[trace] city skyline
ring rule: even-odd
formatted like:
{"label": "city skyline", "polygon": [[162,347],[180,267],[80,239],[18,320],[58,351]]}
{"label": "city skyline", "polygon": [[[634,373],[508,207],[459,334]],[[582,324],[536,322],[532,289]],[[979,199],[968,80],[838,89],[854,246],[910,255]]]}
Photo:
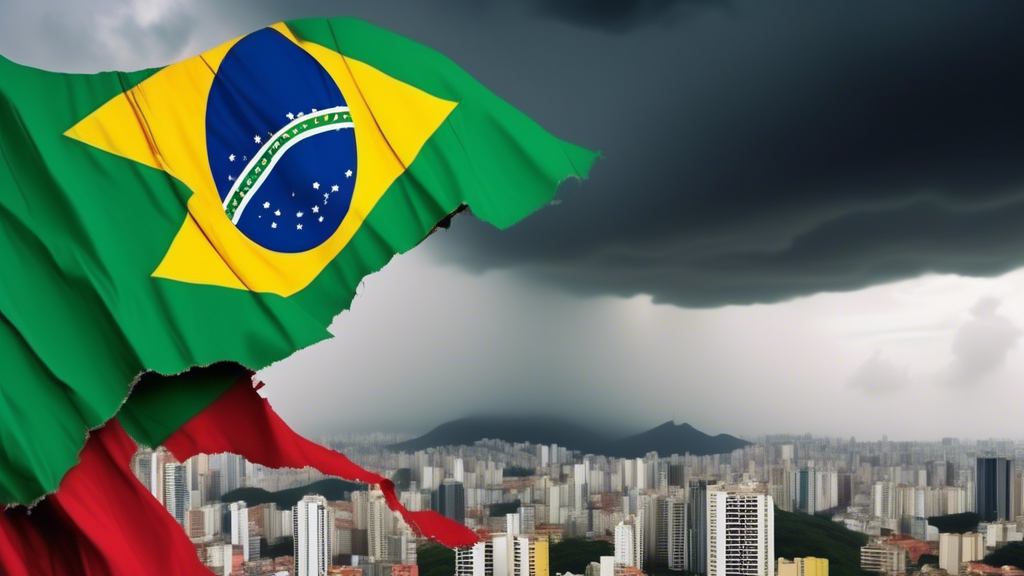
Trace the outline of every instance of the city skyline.
{"label": "city skyline", "polygon": [[[345,450],[355,462],[393,478],[402,504],[412,511],[434,510],[478,532],[481,542],[454,552],[455,576],[545,576],[561,565],[566,542],[602,541],[607,550],[588,559],[589,576],[635,576],[673,572],[793,576],[792,569],[822,576],[856,569],[848,554],[859,550],[860,569],[898,574],[922,569],[926,550],[950,573],[1024,537],[1024,442],[963,443],[951,438],[939,443],[856,443],[807,438],[777,438],[713,456],[649,453],[641,458],[619,458],[579,452],[557,445],[491,441],[414,451],[389,451],[381,434],[377,443],[330,445]],[[183,470],[189,500],[186,528],[204,563],[217,571],[267,574],[299,563],[301,558],[331,559],[351,576],[393,576],[410,570],[429,547],[387,506],[375,485],[343,484],[343,492],[317,470],[273,469],[234,458],[198,454],[178,466],[161,450],[143,449],[133,461],[132,469],[142,483],[159,481],[150,464],[166,462],[163,468]],[[831,534],[812,556],[788,558],[780,549],[794,549],[794,523],[805,524],[806,536]],[[167,484],[149,487],[170,513],[179,506]],[[254,501],[242,502],[218,480],[230,476]],[[296,511],[311,502],[321,520],[298,516]],[[848,553],[835,555],[829,546],[843,547]],[[231,516],[217,525],[227,507]],[[950,528],[960,521],[967,530]]]}

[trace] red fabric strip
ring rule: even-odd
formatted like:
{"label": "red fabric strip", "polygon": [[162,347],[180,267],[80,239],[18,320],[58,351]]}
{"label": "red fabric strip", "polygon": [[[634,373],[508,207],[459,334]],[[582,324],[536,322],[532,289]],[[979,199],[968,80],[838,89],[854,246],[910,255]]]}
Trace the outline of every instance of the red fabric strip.
{"label": "red fabric strip", "polygon": [[213,576],[199,561],[194,547],[182,529],[159,503],[130,472],[130,460],[137,446],[115,419],[93,432],[80,455],[80,463],[71,469],[61,482],[59,490],[29,510],[23,507],[7,508],[0,517],[0,574],[7,576],[104,576],[142,574],[157,576]]}
{"label": "red fabric strip", "polygon": [[336,476],[349,480],[379,485],[390,508],[400,513],[408,524],[418,533],[448,547],[473,546],[478,540],[477,535],[470,529],[433,511],[410,512],[401,505],[395,493],[393,481],[361,468],[342,454],[314,443],[298,435],[273,411],[268,401],[261,397],[253,386],[250,378],[243,378],[217,400],[172,435],[163,445],[181,462],[197,454],[235,453],[249,461],[273,468],[300,468],[311,466],[326,474]]}

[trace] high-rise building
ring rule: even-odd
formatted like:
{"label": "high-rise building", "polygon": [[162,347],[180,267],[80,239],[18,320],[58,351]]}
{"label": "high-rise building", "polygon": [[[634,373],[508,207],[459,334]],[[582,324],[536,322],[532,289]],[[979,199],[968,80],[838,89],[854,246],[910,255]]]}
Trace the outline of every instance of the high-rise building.
{"label": "high-rise building", "polygon": [[307,495],[292,508],[293,527],[294,565],[293,576],[321,576],[327,573],[332,561],[331,543],[334,520],[333,509],[328,506],[325,498],[318,495]]}
{"label": "high-rise building", "polygon": [[436,492],[436,505],[435,510],[446,517],[451,519],[461,524],[465,524],[465,490],[462,483],[450,479],[444,481],[438,488]]}
{"label": "high-rise building", "polygon": [[203,532],[209,536],[217,536],[223,532],[223,503],[210,504],[203,506],[205,527]]}
{"label": "high-rise building", "polygon": [[892,482],[876,482],[872,487],[872,514],[877,517],[885,519],[897,519],[901,516],[899,508],[896,504],[896,498],[897,492]]}
{"label": "high-rise building", "polygon": [[687,570],[688,564],[687,519],[687,501],[672,497],[660,497],[657,499],[656,544],[657,562],[673,571]]}
{"label": "high-rise building", "polygon": [[536,522],[535,515],[535,506],[522,506],[517,510],[520,518],[520,529],[523,534],[533,534],[535,531]]}
{"label": "high-rise building", "polygon": [[549,576],[548,540],[523,536],[516,537],[505,534],[494,534],[490,539],[481,541],[471,547],[461,548],[456,551],[456,565],[455,576]]}
{"label": "high-rise building", "polygon": [[616,566],[633,566],[639,568],[643,567],[644,546],[643,511],[639,511],[637,516],[632,516],[615,527],[614,535],[615,541],[615,550],[614,555]]}
{"label": "high-rise building", "polygon": [[151,454],[151,462],[150,466],[151,478],[149,485],[151,493],[157,498],[161,505],[165,505],[165,493],[164,489],[165,471],[165,464],[175,462],[172,456],[162,447],[153,450]]}
{"label": "high-rise building", "polygon": [[509,536],[516,537],[521,536],[521,524],[520,522],[521,518],[518,513],[513,513],[509,514],[506,514],[505,531]]}
{"label": "high-rise building", "polygon": [[976,501],[977,512],[983,521],[989,522],[1013,519],[1012,498],[1014,479],[1014,461],[1004,458],[998,458],[978,457],[977,461],[976,476]]}
{"label": "high-rise building", "polygon": [[243,557],[249,560],[250,554],[250,542],[249,538],[250,534],[249,510],[245,501],[239,501],[229,504],[231,544],[243,546]]}
{"label": "high-rise building", "polygon": [[388,537],[392,532],[393,516],[384,499],[383,492],[379,490],[370,490],[367,505],[367,531],[369,556],[378,561],[386,560],[389,556],[388,543]]}
{"label": "high-rise building", "polygon": [[185,514],[190,509],[186,469],[184,465],[168,463],[163,467],[163,501],[166,508],[179,525],[185,526]]}
{"label": "high-rise building", "polygon": [[716,487],[707,492],[708,545],[707,576],[774,576],[775,568],[774,541],[774,506],[772,498],[758,486],[751,485]]}
{"label": "high-rise building", "polygon": [[194,509],[186,511],[186,517],[185,528],[187,536],[193,541],[206,541],[211,535],[206,534],[206,523],[205,518],[207,511],[202,508],[198,509]]}
{"label": "high-rise building", "polygon": [[853,476],[847,473],[848,474],[837,475],[838,482],[837,489],[837,500],[836,505],[842,508],[849,507],[852,503],[853,493]]}
{"label": "high-rise building", "polygon": [[939,543],[939,562],[940,568],[952,574],[959,574],[962,563],[982,560],[985,554],[985,538],[983,534],[977,533],[956,534],[952,533],[940,534]]}
{"label": "high-rise building", "polygon": [[688,511],[689,537],[689,555],[688,564],[690,572],[707,573],[707,502],[708,482],[704,480],[698,480],[690,483],[689,490],[689,507]]}
{"label": "high-rise building", "polygon": [[553,524],[560,524],[560,515],[561,503],[560,494],[561,490],[559,485],[554,485],[549,488],[548,501],[548,523]]}
{"label": "high-rise building", "polygon": [[813,468],[803,468],[798,471],[798,478],[797,487],[798,491],[797,508],[802,512],[809,514],[813,514],[816,510],[814,501],[816,492],[816,486],[815,482],[816,478],[815,472]]}
{"label": "high-rise building", "polygon": [[643,543],[643,560],[645,563],[657,563],[657,523],[658,519],[656,498],[647,494],[642,494],[637,497],[638,503],[638,517],[642,525],[644,534]]}

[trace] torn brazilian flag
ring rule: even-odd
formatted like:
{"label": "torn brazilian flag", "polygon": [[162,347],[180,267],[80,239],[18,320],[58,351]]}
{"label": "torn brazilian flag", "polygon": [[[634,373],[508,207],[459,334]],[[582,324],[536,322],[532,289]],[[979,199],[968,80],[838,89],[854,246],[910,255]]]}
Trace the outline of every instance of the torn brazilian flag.
{"label": "torn brazilian flag", "polygon": [[[436,52],[357,20],[315,20],[279,23],[162,69],[84,75],[51,73],[0,60],[0,360],[0,502],[27,505],[53,491],[78,458],[88,432],[116,415],[137,375],[146,369],[169,375],[226,359],[257,370],[327,337],[330,320],[349,305],[359,280],[418,243],[448,216],[468,206],[481,220],[506,228],[549,201],[565,177],[586,177],[596,154],[553,137]],[[164,418],[182,423],[212,403],[218,394],[196,389],[186,397],[157,407]]]}

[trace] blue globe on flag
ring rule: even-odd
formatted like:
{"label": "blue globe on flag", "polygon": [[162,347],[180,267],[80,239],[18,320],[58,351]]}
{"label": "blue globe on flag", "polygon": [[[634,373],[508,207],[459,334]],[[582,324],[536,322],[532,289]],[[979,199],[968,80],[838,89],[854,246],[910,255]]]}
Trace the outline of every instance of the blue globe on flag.
{"label": "blue globe on flag", "polygon": [[348,213],[355,184],[357,156],[353,124],[345,98],[327,71],[311,56],[275,30],[268,28],[244,37],[229,50],[219,68],[210,91],[206,111],[207,158],[227,217],[246,237],[267,249],[284,253],[299,253],[315,248],[332,236]]}

